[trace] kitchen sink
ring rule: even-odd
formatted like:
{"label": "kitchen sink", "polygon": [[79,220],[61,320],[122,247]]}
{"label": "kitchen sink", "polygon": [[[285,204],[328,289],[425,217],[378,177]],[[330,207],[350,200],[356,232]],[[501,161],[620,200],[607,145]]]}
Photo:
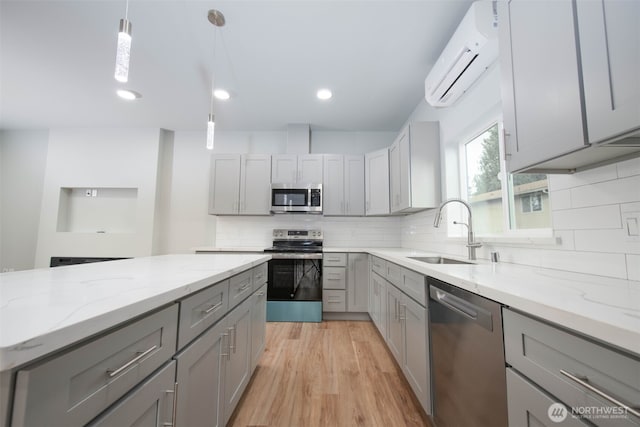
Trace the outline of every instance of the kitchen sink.
{"label": "kitchen sink", "polygon": [[438,256],[430,256],[426,257],[408,257],[410,259],[431,264],[474,264],[476,263],[466,261]]}

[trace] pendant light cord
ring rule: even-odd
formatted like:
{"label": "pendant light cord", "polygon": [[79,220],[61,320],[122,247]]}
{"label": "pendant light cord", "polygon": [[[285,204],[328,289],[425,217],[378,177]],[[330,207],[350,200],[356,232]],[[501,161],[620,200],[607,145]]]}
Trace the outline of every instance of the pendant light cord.
{"label": "pendant light cord", "polygon": [[216,38],[218,29],[219,28],[215,27],[214,32],[214,37],[213,60],[213,65],[212,69],[213,69],[211,82],[210,107],[210,114],[213,114],[214,95],[215,85],[216,60],[216,46],[217,42]]}
{"label": "pendant light cord", "polygon": [[129,0],[126,0],[125,16],[125,20],[128,20],[128,14],[129,4]]}

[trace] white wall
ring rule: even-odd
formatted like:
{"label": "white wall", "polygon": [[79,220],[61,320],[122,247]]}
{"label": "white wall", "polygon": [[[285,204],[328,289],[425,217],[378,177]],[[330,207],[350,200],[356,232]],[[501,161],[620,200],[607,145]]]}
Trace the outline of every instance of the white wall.
{"label": "white wall", "polygon": [[[160,146],[160,129],[52,129],[49,133],[49,142],[39,226],[35,267],[48,267],[51,256],[129,257],[151,255],[152,251],[158,165]],[[61,187],[92,188],[137,188],[137,213],[134,233],[89,233],[57,232],[60,191]]]}
{"label": "white wall", "polygon": [[[486,243],[478,252],[479,257],[488,259],[491,251],[499,251],[502,262],[507,262],[635,280],[640,280],[640,240],[626,239],[622,217],[624,212],[640,210],[640,159],[636,159],[572,175],[549,175],[549,184],[552,214],[553,231],[556,241],[524,240],[518,243]],[[499,69],[493,68],[452,108],[433,109],[423,100],[415,109],[409,120],[439,120],[441,132],[441,150],[445,182],[443,186],[443,199],[460,196],[458,172],[458,144],[486,126],[501,113]],[[444,219],[441,228],[433,228],[434,210],[415,214],[404,218],[402,226],[402,246],[417,249],[466,257],[467,251],[464,240],[448,238]]]}
{"label": "white wall", "polygon": [[42,194],[47,151],[48,131],[0,131],[0,185],[1,189],[0,202],[0,227],[2,234],[0,241],[0,271],[7,269],[21,270],[34,268]]}

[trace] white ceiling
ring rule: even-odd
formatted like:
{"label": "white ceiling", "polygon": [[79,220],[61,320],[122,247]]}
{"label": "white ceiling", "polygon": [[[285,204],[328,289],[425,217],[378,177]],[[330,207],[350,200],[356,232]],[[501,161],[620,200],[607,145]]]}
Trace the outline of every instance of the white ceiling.
{"label": "white ceiling", "polygon": [[[47,0],[0,0],[0,129],[75,127],[157,127],[174,130],[205,130],[210,100],[211,78],[215,68],[216,87],[228,88],[233,98],[215,103],[216,125],[221,130],[285,130],[288,123],[309,123],[314,130],[398,130],[424,96],[424,79],[471,3],[467,0],[358,1],[314,0],[259,1],[129,0],[129,15],[133,35],[129,83],[122,85],[113,78],[118,21],[125,16],[125,0]],[[141,92],[143,98],[134,102],[123,101],[114,94],[119,85]],[[217,31],[207,20],[207,10],[214,8],[224,13],[227,23]],[[330,87],[335,95],[326,103],[315,98],[317,88]]]}

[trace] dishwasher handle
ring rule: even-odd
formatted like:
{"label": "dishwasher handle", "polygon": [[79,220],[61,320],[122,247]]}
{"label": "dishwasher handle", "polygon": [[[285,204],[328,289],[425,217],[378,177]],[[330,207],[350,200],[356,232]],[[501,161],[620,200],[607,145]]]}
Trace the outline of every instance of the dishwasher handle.
{"label": "dishwasher handle", "polygon": [[432,285],[430,285],[429,290],[430,297],[434,302],[438,303],[447,308],[478,324],[489,331],[493,331],[492,313],[472,303],[443,290]]}

